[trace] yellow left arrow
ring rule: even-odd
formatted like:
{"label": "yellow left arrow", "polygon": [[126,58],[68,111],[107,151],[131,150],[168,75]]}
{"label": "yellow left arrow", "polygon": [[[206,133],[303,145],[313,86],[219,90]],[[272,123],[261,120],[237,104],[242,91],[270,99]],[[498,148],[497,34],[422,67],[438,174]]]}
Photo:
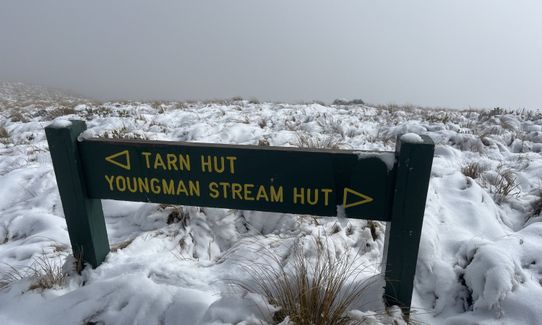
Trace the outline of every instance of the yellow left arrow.
{"label": "yellow left arrow", "polygon": [[125,150],[106,157],[105,160],[117,166],[118,166],[127,170],[131,170],[129,150]]}
{"label": "yellow left arrow", "polygon": [[[344,189],[343,198],[343,205],[345,209],[348,208],[372,202],[374,200],[373,198],[349,188],[345,187]],[[351,194],[350,197],[350,201],[349,199],[349,195],[347,194]]]}

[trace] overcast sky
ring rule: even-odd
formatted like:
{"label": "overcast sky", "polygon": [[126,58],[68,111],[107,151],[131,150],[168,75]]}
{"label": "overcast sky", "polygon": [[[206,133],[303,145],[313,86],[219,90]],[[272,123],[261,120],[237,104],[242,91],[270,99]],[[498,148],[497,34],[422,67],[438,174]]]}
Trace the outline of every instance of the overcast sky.
{"label": "overcast sky", "polygon": [[280,101],[322,100],[329,102],[336,98],[359,98],[372,103],[407,103],[430,106],[467,107],[505,107],[542,109],[542,0],[536,0],[327,0],[231,0],[157,1],[115,0],[100,1],[52,0],[0,0],[0,80],[21,81],[68,89],[87,96],[103,99],[205,99],[238,96]]}

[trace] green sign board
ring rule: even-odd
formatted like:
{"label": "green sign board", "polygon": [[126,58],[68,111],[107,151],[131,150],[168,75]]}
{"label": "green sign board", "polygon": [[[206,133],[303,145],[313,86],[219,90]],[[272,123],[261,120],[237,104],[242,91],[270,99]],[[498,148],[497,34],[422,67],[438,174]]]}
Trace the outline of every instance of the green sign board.
{"label": "green sign board", "polygon": [[89,163],[83,166],[89,197],[96,198],[230,208],[328,216],[335,216],[341,208],[348,217],[390,221],[394,153],[358,153],[343,151],[306,150],[302,149],[168,142],[94,140],[81,141],[79,148],[82,160]]}
{"label": "green sign board", "polygon": [[79,135],[87,128],[83,121],[72,121],[68,123],[55,123],[45,128],[74,255],[96,267],[103,262],[109,251],[106,227],[100,199],[109,199],[278,212],[324,216],[339,216],[388,221],[383,266],[386,279],[386,299],[388,303],[410,306],[425,204],[434,148],[430,137],[413,135],[398,138],[396,152],[365,152],[338,150],[323,150],[154,141],[87,139],[78,140]]}

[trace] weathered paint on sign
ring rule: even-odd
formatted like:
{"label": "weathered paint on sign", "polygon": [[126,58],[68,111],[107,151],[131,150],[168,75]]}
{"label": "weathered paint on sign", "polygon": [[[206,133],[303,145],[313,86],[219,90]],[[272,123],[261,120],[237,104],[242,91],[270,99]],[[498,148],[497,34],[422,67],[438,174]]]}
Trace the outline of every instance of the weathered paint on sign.
{"label": "weathered paint on sign", "polygon": [[394,160],[394,153],[372,153],[368,155],[345,151],[303,149],[152,141],[91,139],[82,141],[79,145],[89,197],[96,198],[203,206],[330,216],[336,216],[338,207],[342,207],[347,217],[390,221],[394,170],[389,170],[384,160]]}

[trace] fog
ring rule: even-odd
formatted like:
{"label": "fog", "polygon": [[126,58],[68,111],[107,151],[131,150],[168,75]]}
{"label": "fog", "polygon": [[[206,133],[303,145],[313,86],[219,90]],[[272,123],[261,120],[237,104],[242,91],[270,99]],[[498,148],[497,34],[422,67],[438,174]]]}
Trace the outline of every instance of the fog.
{"label": "fog", "polygon": [[0,0],[0,80],[20,81],[66,89],[97,99],[203,99],[237,97],[290,102],[317,100],[329,102],[336,98],[360,98],[369,103],[390,103],[456,107],[499,107],[542,109],[542,0],[424,0],[402,1],[374,0],[346,0],[328,1],[312,0],[144,1],[126,0],[92,1],[54,0],[50,1]]}

